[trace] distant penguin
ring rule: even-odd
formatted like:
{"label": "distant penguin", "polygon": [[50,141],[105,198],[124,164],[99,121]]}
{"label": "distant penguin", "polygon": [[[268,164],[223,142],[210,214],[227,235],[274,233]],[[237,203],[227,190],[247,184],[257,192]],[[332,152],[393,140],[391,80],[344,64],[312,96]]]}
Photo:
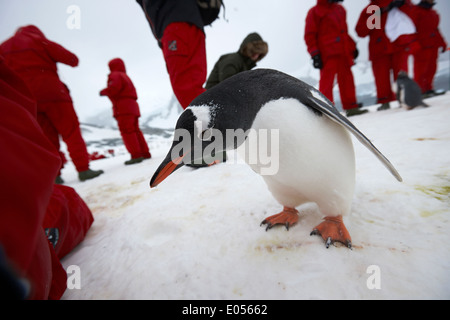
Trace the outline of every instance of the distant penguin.
{"label": "distant penguin", "polygon": [[397,98],[401,106],[405,105],[407,110],[410,110],[418,106],[428,107],[428,105],[423,101],[421,88],[419,86],[413,79],[411,79],[405,71],[400,71],[398,75],[396,83],[397,83]]}
{"label": "distant penguin", "polygon": [[[216,152],[235,149],[244,156],[245,160],[254,171],[261,174],[273,196],[284,207],[281,212],[263,220],[267,230],[278,224],[284,225],[287,229],[298,221],[299,213],[296,207],[309,202],[315,202],[325,217],[323,222],[316,226],[311,233],[321,235],[327,246],[336,241],[351,247],[351,238],[343,222],[343,216],[350,212],[355,183],[355,157],[350,132],[371,151],[376,155],[397,180],[402,180],[395,168],[384,156],[346,117],[342,116],[330,101],[315,88],[293,77],[278,71],[267,69],[257,69],[240,73],[224,81],[197,97],[180,116],[177,122],[173,143],[167,155],[154,174],[150,182],[151,187],[157,186],[173,172],[185,164],[197,160],[214,143]],[[277,170],[263,174],[266,164],[256,155],[264,134],[269,131],[277,132],[276,139],[270,141],[277,149]],[[244,133],[240,136],[221,140],[219,136],[226,137],[229,130]],[[186,142],[189,136],[193,137],[192,141]]]}

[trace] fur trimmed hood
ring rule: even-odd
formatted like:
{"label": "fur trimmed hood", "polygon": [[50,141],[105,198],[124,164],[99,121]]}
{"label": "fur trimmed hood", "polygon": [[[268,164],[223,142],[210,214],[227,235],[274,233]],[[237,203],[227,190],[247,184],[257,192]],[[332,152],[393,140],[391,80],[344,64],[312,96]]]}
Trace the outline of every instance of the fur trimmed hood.
{"label": "fur trimmed hood", "polygon": [[261,60],[267,55],[268,51],[268,46],[267,42],[263,41],[262,37],[257,33],[250,33],[243,41],[241,44],[238,52],[244,56],[249,57],[250,57],[255,54],[260,54],[259,58],[255,61],[257,62]]}

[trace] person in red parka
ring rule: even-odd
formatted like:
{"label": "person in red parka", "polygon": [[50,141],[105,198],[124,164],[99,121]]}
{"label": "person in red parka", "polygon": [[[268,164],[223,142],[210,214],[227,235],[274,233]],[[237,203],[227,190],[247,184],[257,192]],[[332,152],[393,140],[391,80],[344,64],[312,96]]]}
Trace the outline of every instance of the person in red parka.
{"label": "person in red parka", "polygon": [[414,21],[416,25],[418,41],[421,48],[414,55],[414,78],[421,88],[425,96],[433,96],[435,93],[433,87],[433,81],[437,68],[437,62],[439,51],[440,49],[443,54],[447,48],[447,44],[439,30],[440,17],[436,10],[431,8],[435,5],[434,0],[424,0],[415,6],[415,10]]}
{"label": "person in red parka", "polygon": [[95,171],[90,169],[87,148],[82,136],[79,123],[68,88],[59,78],[57,71],[57,63],[60,62],[73,67],[78,66],[78,57],[58,44],[47,39],[40,29],[32,25],[28,25],[18,29],[14,35],[0,45],[0,52],[4,57],[5,63],[23,79],[33,95],[37,103],[37,116],[44,132],[53,143],[55,148],[59,150],[59,138],[54,136],[56,131],[67,145],[70,156],[78,172],[78,176],[81,181],[94,178],[103,173],[102,169]]}
{"label": "person in red parka", "polygon": [[354,80],[351,68],[358,53],[354,40],[349,36],[346,19],[346,12],[343,6],[337,3],[344,0],[317,0],[317,5],[310,9],[307,15],[306,20],[304,38],[308,51],[313,59],[313,63],[314,67],[320,69],[320,74],[319,89],[330,101],[334,102],[333,95],[333,87],[336,76],[339,87],[342,104],[347,116],[351,116],[367,112],[367,110],[362,110],[357,102]]}
{"label": "person in red parka", "polygon": [[[377,92],[377,102],[381,104],[377,110],[385,110],[390,108],[390,102],[396,100],[396,96],[392,90],[392,82],[391,72],[392,70],[394,79],[400,70],[398,66],[394,65],[394,52],[393,47],[385,32],[385,27],[387,19],[387,14],[389,6],[393,0],[371,0],[369,5],[363,9],[361,13],[355,29],[359,37],[365,37],[369,36],[369,60],[371,61]],[[379,19],[379,25],[372,25],[370,20],[376,12],[367,9],[371,6],[377,6],[378,11],[381,16],[375,18]]]}
{"label": "person in red parka", "polygon": [[110,73],[108,77],[107,88],[100,91],[100,96],[108,96],[112,103],[113,107],[113,117],[117,120],[119,129],[125,146],[128,151],[131,155],[131,159],[125,162],[126,165],[138,163],[151,157],[147,143],[139,127],[139,121],[140,113],[139,106],[137,102],[137,94],[134,86],[131,80],[126,73],[126,69],[123,60],[119,58],[114,58],[109,63]]}
{"label": "person in red parka", "polygon": [[61,165],[61,160],[57,151],[46,137],[36,119],[37,110],[34,98],[25,83],[6,64],[0,54],[0,137],[0,149],[2,153],[0,160],[0,178],[2,182],[0,202],[0,297],[10,299],[59,299],[66,289],[67,275],[59,260],[83,240],[93,221],[92,213],[73,188],[54,184],[55,178]]}

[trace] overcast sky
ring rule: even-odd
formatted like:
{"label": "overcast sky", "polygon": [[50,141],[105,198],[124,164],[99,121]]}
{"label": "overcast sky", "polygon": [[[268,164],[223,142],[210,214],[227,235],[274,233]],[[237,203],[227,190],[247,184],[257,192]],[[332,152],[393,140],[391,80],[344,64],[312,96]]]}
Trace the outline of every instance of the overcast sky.
{"label": "overcast sky", "polygon": [[[0,43],[10,37],[21,25],[34,24],[40,28],[48,38],[62,45],[77,55],[81,64],[75,69],[59,63],[59,75],[70,89],[77,113],[82,120],[107,108],[112,108],[108,98],[98,96],[99,91],[106,86],[106,82],[109,71],[107,64],[110,59],[120,56],[125,62],[128,74],[135,84],[138,94],[141,111],[156,109],[167,104],[171,98],[172,92],[163,57],[138,4],[133,0],[0,0]],[[317,0],[225,0],[225,20],[221,11],[219,20],[215,21],[211,27],[206,27],[206,36],[208,67],[208,74],[221,54],[237,51],[243,39],[248,33],[256,31],[269,43],[269,53],[257,66],[276,69],[295,75],[311,62],[303,39],[304,21],[308,10],[315,4]],[[362,10],[369,1],[363,0],[345,0],[343,4],[347,10],[347,21],[350,33],[357,42],[360,53],[360,60],[367,60],[367,39],[359,39],[354,32],[355,24]],[[438,0],[436,8],[441,14],[441,30],[448,42],[450,40],[450,0]],[[72,8],[79,9],[79,29],[67,27],[67,22],[78,22],[72,19],[76,13]]]}

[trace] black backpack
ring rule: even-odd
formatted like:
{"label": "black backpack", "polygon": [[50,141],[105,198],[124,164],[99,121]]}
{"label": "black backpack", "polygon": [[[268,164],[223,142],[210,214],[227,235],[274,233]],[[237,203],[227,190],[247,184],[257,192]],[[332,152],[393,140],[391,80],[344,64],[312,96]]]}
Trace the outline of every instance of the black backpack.
{"label": "black backpack", "polygon": [[221,6],[224,6],[223,0],[197,0],[197,2],[201,15],[204,25],[209,25],[218,18]]}

